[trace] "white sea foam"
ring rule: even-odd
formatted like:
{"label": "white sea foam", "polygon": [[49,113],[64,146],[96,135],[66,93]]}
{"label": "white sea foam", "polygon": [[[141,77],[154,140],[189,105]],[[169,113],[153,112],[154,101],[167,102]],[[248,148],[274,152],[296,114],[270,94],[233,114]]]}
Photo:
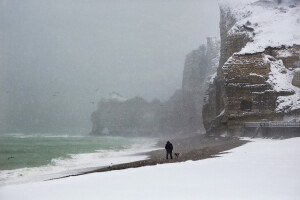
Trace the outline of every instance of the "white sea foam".
{"label": "white sea foam", "polygon": [[155,147],[157,140],[151,139],[141,139],[138,144],[133,144],[130,148],[123,150],[101,150],[91,153],[73,154],[69,154],[70,158],[60,158],[52,159],[50,164],[48,165],[37,167],[16,169],[14,170],[8,170],[0,171],[0,185],[14,184],[37,181],[52,179],[87,171],[97,168],[112,165],[148,159],[148,157],[142,154],[158,148]]}

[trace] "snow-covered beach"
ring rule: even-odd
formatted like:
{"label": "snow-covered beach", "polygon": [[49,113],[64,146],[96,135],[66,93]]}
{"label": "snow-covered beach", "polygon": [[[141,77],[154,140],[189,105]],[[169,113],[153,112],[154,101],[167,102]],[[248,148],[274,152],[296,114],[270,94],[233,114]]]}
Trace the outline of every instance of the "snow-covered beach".
{"label": "snow-covered beach", "polygon": [[162,200],[300,200],[300,0],[250,0],[152,1],[101,1],[63,0],[41,1],[37,0],[19,1],[0,0],[0,64],[1,72],[0,96],[0,200]]}
{"label": "snow-covered beach", "polygon": [[148,166],[135,169],[130,169],[106,172],[107,173],[95,173],[86,175],[55,180],[17,185],[5,186],[0,188],[0,198],[6,200],[45,199],[207,199],[254,199],[291,200],[300,198],[300,175],[299,171],[300,161],[300,137],[282,140],[260,139],[255,139],[251,142],[226,152],[219,157],[196,161],[190,161],[152,166]]}

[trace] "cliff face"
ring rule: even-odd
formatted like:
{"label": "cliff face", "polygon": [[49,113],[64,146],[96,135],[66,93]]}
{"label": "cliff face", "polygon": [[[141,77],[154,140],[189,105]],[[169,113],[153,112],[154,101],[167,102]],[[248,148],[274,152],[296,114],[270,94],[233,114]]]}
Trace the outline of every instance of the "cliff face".
{"label": "cliff face", "polygon": [[292,85],[292,79],[297,80],[297,68],[299,67],[300,51],[300,29],[300,7],[298,1],[284,1],[278,6],[277,1],[262,1],[248,0],[244,2],[232,1],[225,1],[221,2],[221,18],[220,22],[221,44],[221,55],[217,75],[209,86],[205,100],[203,111],[204,124],[207,132],[215,134],[226,133],[233,135],[239,135],[243,134],[244,123],[254,121],[268,120],[272,121],[277,120],[284,120],[285,116],[300,117],[300,90],[297,84]]}
{"label": "cliff face", "polygon": [[161,128],[161,132],[166,133],[170,133],[179,135],[182,134],[192,134],[203,133],[204,131],[202,115],[203,99],[207,82],[212,74],[215,72],[219,57],[219,41],[215,38],[207,38],[207,44],[203,45],[189,53],[186,57],[183,73],[182,88],[175,93],[166,103],[164,112],[162,113]]}
{"label": "cliff face", "polygon": [[202,87],[205,76],[208,70],[208,60],[206,54],[206,45],[202,45],[196,50],[194,50],[187,55],[185,61],[183,73],[182,88],[182,90],[186,91],[197,92],[202,92]]}
{"label": "cliff face", "polygon": [[166,110],[163,115],[162,124],[165,124],[162,126],[162,132],[171,132],[175,134],[185,134],[198,133],[203,131],[202,120],[202,111],[204,87],[205,80],[208,70],[208,61],[206,53],[207,48],[206,45],[201,45],[198,49],[191,52],[186,56],[183,73],[182,86],[180,90],[176,91],[174,95],[166,102]]}

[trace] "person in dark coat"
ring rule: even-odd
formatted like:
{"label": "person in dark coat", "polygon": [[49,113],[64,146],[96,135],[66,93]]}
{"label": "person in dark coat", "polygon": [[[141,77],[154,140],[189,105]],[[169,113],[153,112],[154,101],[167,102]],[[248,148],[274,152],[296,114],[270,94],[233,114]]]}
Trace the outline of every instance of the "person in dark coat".
{"label": "person in dark coat", "polygon": [[170,158],[172,159],[172,153],[173,147],[172,142],[171,144],[168,140],[165,146],[166,152],[166,159],[168,159],[168,155],[170,154]]}

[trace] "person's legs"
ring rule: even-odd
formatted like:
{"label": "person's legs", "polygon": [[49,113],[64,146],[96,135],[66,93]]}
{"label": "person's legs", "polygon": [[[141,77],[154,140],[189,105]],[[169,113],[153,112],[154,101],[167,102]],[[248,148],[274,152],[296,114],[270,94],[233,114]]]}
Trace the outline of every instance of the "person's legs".
{"label": "person's legs", "polygon": [[168,159],[168,151],[166,151],[166,159]]}
{"label": "person's legs", "polygon": [[172,151],[167,151],[166,154],[166,159],[168,159],[168,155],[170,155],[171,160],[172,158]]}

